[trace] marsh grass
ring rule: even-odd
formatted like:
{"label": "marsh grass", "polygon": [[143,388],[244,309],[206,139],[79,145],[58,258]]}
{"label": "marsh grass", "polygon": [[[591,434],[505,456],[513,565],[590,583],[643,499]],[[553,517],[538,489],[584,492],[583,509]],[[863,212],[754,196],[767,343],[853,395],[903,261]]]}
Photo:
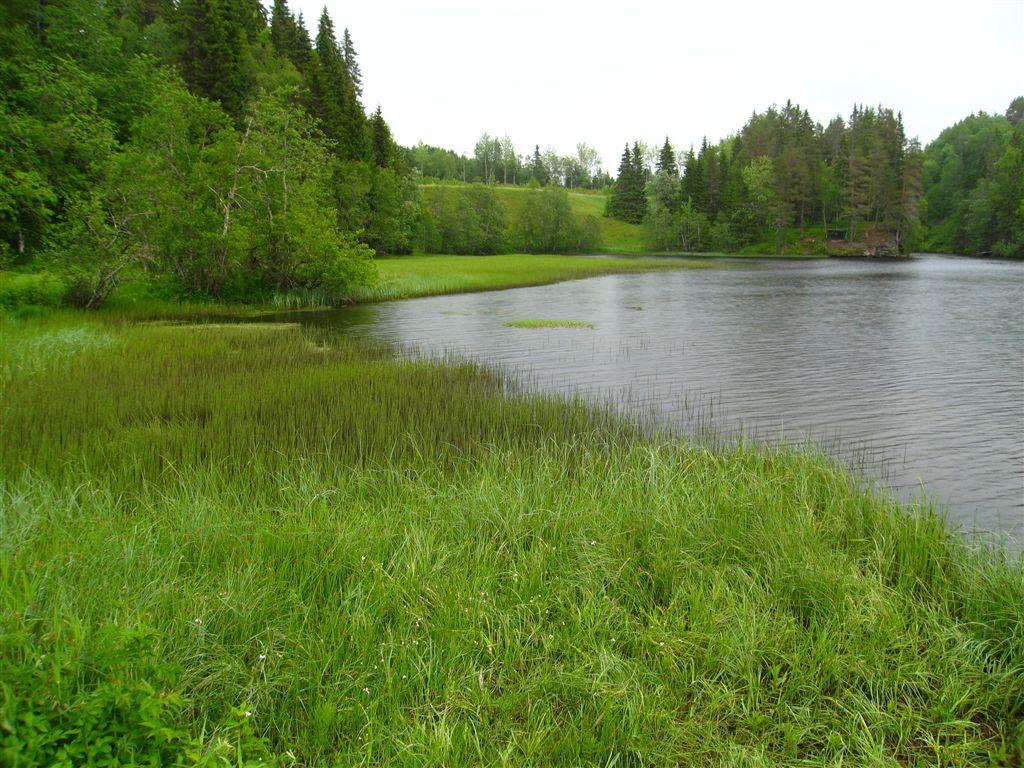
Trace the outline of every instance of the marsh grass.
{"label": "marsh grass", "polygon": [[[231,760],[306,765],[731,765],[1018,765],[1024,736],[1024,579],[1020,561],[952,536],[929,508],[903,509],[819,455],[741,445],[715,452],[654,435],[580,402],[555,402],[528,396],[515,382],[473,365],[396,359],[388,347],[357,343],[329,330],[293,326],[132,326],[94,320],[73,325],[104,344],[40,342],[45,364],[10,367],[0,386],[0,669],[8,680],[0,745],[19,749],[43,718],[70,733],[110,690],[151,691],[143,705],[173,697],[176,704],[156,712],[168,733],[190,732],[203,750],[180,753],[183,764]],[[59,332],[54,321],[10,335],[4,359],[22,360],[35,340]],[[110,632],[147,637],[142,656],[100,652]]]}
{"label": "marsh grass", "polygon": [[710,262],[626,257],[593,258],[572,256],[510,254],[489,256],[462,256],[442,255],[399,257],[376,261],[381,280],[376,286],[352,289],[351,298],[358,302],[384,301],[422,296],[470,292],[547,284],[607,274],[639,273],[653,271],[710,267]]}
{"label": "marsh grass", "polygon": [[502,324],[507,327],[530,329],[560,328],[579,329],[595,329],[594,324],[586,321],[566,319],[522,319],[524,320],[509,321]]}

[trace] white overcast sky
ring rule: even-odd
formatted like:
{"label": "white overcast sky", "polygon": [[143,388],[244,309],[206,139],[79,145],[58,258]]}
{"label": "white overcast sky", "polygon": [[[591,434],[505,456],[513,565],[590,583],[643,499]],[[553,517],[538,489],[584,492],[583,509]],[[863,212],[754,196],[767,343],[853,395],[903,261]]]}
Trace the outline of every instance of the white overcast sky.
{"label": "white overcast sky", "polygon": [[[364,103],[369,111],[380,104],[398,142],[409,145],[420,141],[469,153],[481,132],[510,135],[521,155],[537,144],[566,154],[581,140],[597,148],[606,167],[614,173],[624,141],[637,139],[660,143],[667,134],[678,150],[707,137],[713,142],[739,129],[752,112],[793,99],[823,123],[836,114],[848,115],[854,103],[881,104],[902,111],[908,134],[928,143],[945,127],[975,111],[1003,112],[1011,99],[1024,93],[1024,0],[932,0],[761,1],[705,0],[701,2],[484,0],[325,0],[338,31],[350,28],[364,77]],[[302,11],[313,36],[324,0],[289,0],[293,12]]]}

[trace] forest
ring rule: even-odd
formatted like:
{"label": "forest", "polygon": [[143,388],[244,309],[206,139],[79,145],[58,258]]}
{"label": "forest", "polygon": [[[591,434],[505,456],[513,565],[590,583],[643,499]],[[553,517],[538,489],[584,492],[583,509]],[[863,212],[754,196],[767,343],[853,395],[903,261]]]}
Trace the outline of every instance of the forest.
{"label": "forest", "polygon": [[652,249],[730,251],[751,243],[775,241],[776,248],[791,227],[802,236],[809,225],[821,225],[830,247],[840,254],[871,252],[890,255],[922,250],[1024,257],[1024,125],[1020,125],[1024,98],[1016,98],[1004,116],[975,115],[948,129],[925,149],[906,136],[901,115],[888,108],[855,106],[849,118],[835,117],[824,127],[794,103],[753,115],[740,131],[714,146],[705,140],[699,150],[676,154],[667,138],[652,168],[638,142],[624,150],[609,202],[608,215],[645,225]]}
{"label": "forest", "polygon": [[[624,150],[615,180],[604,169],[596,150],[581,141],[570,156],[539,146],[521,156],[508,136],[481,135],[471,158],[434,146],[399,147],[380,108],[369,111],[362,101],[363,78],[353,37],[324,11],[313,26],[278,0],[268,10],[257,0],[117,0],[57,0],[45,4],[15,0],[0,9],[0,142],[0,270],[59,276],[67,304],[96,308],[125,280],[141,280],[166,295],[249,301],[313,289],[344,298],[351,287],[375,281],[374,257],[412,253],[589,252],[602,247],[602,224],[568,204],[565,190],[606,192],[605,217],[642,226],[647,250],[662,252],[729,251],[780,253],[813,230],[806,247],[838,253],[896,254],[921,249],[1017,256],[1024,254],[1024,131],[1021,97],[1002,116],[977,114],[950,128],[925,149],[906,136],[900,113],[861,105],[822,126],[794,103],[755,114],[735,135],[683,152],[636,142]],[[512,205],[494,191],[523,186],[530,192]]]}

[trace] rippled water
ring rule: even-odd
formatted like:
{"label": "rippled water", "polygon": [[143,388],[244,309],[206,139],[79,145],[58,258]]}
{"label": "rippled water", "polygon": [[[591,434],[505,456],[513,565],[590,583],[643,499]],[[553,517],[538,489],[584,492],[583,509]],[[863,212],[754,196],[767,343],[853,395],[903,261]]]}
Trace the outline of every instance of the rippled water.
{"label": "rippled water", "polygon": [[[458,352],[486,362],[529,372],[538,389],[559,392],[578,391],[647,409],[668,423],[691,430],[708,419],[717,430],[742,429],[760,438],[796,440],[812,436],[908,497],[924,495],[943,506],[966,529],[1005,532],[1021,543],[1024,530],[1024,264],[927,255],[907,262],[836,261],[731,263],[724,268],[595,278],[543,287],[403,301],[341,312],[334,318],[374,337],[413,346],[428,353]],[[531,330],[504,327],[506,320],[552,318],[590,321],[596,328]]]}

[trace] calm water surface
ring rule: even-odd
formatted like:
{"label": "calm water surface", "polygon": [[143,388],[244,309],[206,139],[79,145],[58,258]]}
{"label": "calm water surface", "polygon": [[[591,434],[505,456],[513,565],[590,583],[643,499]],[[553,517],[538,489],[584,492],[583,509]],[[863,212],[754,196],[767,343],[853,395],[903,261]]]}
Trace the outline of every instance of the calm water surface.
{"label": "calm water surface", "polygon": [[[926,255],[908,262],[823,261],[742,263],[723,268],[602,277],[542,287],[395,302],[338,313],[334,319],[372,337],[410,346],[428,354],[456,353],[529,374],[538,390],[606,398],[627,408],[643,408],[666,423],[690,431],[707,424],[727,433],[740,429],[760,439],[815,439],[908,498],[924,496],[944,506],[953,522],[965,528],[1008,533],[1019,545],[1024,535],[1024,264]],[[552,318],[590,321],[596,328],[531,330],[504,327],[506,320]]]}

